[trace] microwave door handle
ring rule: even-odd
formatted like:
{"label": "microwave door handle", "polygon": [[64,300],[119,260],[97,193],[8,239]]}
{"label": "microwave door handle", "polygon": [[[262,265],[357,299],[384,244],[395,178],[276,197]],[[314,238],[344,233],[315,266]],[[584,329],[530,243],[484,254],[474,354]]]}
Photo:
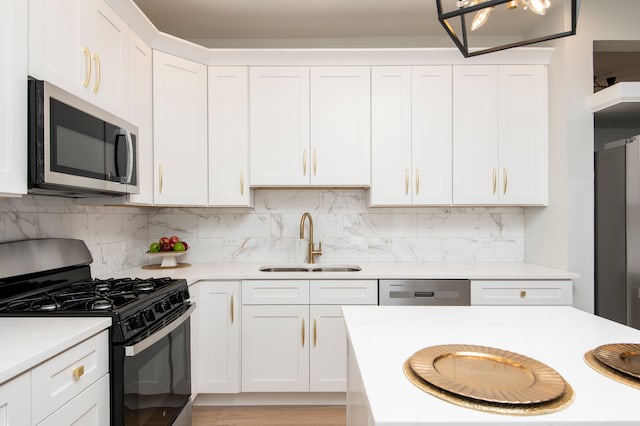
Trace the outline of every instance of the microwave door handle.
{"label": "microwave door handle", "polygon": [[[133,143],[132,138],[130,132],[126,129],[120,128],[116,136],[119,138],[120,136],[124,136],[127,143],[127,165],[126,172],[124,177],[120,177],[120,182],[128,184],[131,183],[132,176],[133,172],[134,163],[133,154]],[[117,163],[117,149],[116,151],[116,165]]]}

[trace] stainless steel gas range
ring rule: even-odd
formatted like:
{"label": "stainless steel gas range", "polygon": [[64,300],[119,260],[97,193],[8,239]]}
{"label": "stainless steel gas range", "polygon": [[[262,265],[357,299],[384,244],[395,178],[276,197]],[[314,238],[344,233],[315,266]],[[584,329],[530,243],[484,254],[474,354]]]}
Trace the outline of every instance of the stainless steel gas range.
{"label": "stainless steel gas range", "polygon": [[0,316],[109,316],[112,320],[110,331],[110,379],[111,425],[191,425],[190,328],[190,316],[196,307],[190,300],[187,283],[184,279],[158,278],[92,279],[90,269],[92,256],[83,241],[68,239],[35,239],[0,243]]}

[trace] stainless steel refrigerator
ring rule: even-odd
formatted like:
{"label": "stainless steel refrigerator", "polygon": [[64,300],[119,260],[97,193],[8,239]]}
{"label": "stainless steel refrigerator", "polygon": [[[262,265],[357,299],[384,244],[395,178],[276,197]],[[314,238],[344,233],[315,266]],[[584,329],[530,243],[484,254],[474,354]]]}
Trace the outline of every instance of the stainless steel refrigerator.
{"label": "stainless steel refrigerator", "polygon": [[627,139],[606,144],[604,149],[595,153],[595,311],[597,315],[640,329],[640,135]]}

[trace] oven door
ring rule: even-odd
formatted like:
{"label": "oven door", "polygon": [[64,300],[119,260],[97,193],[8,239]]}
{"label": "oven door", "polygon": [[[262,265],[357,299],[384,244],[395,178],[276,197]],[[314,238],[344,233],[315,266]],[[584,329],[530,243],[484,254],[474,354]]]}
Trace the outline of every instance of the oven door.
{"label": "oven door", "polygon": [[114,346],[112,389],[112,425],[191,425],[190,328],[190,316],[195,308],[194,304],[177,318],[141,341]]}

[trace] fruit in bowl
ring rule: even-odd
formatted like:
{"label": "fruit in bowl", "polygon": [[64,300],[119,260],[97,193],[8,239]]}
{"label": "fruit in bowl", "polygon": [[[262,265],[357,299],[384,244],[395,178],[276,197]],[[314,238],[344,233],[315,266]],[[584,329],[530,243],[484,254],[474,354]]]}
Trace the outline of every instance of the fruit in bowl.
{"label": "fruit in bowl", "polygon": [[173,236],[169,237],[163,236],[156,242],[150,244],[149,249],[149,253],[173,252],[171,251],[179,252],[186,251],[189,246],[187,242],[181,241],[178,236]]}

